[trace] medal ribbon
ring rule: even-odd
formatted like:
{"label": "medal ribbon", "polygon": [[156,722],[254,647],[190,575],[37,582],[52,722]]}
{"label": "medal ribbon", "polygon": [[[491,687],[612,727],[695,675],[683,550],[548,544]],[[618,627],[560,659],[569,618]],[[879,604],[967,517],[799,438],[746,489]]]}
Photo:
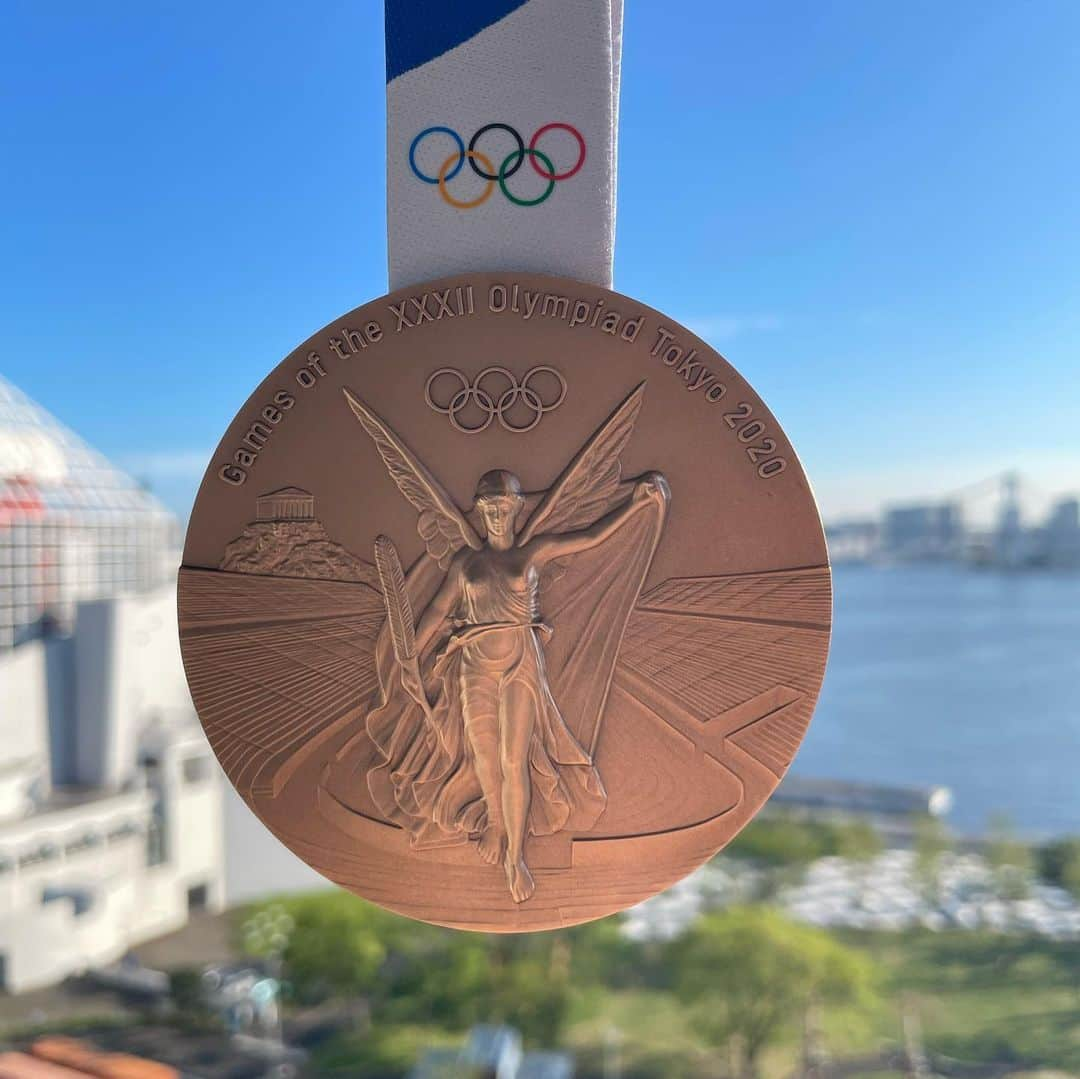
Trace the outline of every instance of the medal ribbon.
{"label": "medal ribbon", "polygon": [[610,288],[614,246],[617,130],[623,0],[385,0],[387,79],[387,200],[389,283],[392,290],[442,276],[475,270],[518,270],[557,274]]}

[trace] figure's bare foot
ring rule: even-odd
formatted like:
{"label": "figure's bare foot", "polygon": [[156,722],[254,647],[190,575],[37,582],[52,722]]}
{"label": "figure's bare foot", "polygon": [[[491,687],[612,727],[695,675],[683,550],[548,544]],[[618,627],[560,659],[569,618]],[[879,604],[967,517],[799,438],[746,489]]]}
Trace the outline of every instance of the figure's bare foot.
{"label": "figure's bare foot", "polygon": [[506,842],[505,832],[500,826],[493,824],[488,824],[481,833],[477,841],[477,849],[482,860],[489,865],[497,865],[503,860]]}
{"label": "figure's bare foot", "polygon": [[505,870],[510,891],[514,902],[521,903],[529,899],[535,891],[535,882],[526,864],[523,859],[514,860],[508,855],[504,863]]}

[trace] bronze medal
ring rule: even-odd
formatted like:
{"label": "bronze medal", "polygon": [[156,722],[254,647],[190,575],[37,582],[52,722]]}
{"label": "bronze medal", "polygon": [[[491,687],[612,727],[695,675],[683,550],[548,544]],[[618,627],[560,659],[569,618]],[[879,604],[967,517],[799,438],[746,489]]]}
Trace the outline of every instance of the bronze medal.
{"label": "bronze medal", "polygon": [[809,722],[823,673],[830,627],[830,577],[823,534],[805,475],[779,425],[744,379],[715,351],[665,315],[606,289],[538,274],[478,272],[396,292],[337,319],[290,354],[256,391],[227,430],[202,483],[186,540],[179,601],[183,657],[198,713],[221,764],[248,805],[289,848],[331,880],[390,909],[430,922],[476,930],[518,931],[562,927],[624,909],[673,883],[715,853],[752,817],[784,774]]}

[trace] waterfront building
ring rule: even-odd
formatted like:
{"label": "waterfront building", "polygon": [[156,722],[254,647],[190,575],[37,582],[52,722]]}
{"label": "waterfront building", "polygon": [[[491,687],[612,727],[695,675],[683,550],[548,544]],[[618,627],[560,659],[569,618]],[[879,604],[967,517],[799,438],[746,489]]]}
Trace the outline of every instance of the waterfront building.
{"label": "waterfront building", "polygon": [[8,383],[0,383],[0,689],[0,989],[18,993],[119,958],[132,944],[180,928],[193,908],[219,909],[224,897],[221,780],[190,702],[177,645],[175,582],[177,522],[150,495]]}
{"label": "waterfront building", "polygon": [[1019,478],[1013,473],[1008,473],[1001,479],[1002,497],[992,544],[993,560],[997,566],[1008,569],[1015,569],[1027,564],[1031,556],[1031,538],[1024,527],[1019,493],[1020,487]]}
{"label": "waterfront building", "polygon": [[1052,568],[1073,569],[1080,569],[1080,501],[1076,498],[1066,498],[1057,502],[1052,509],[1043,531],[1043,549],[1042,554],[1046,564]]}
{"label": "waterfront building", "polygon": [[880,551],[881,529],[878,523],[872,520],[848,520],[829,524],[826,528],[826,535],[830,559],[833,564],[849,562],[868,562],[877,557]]}
{"label": "waterfront building", "polygon": [[931,503],[888,507],[885,512],[882,533],[882,546],[885,557],[905,561],[956,558],[963,550],[965,531],[962,505],[958,502],[937,502]]}

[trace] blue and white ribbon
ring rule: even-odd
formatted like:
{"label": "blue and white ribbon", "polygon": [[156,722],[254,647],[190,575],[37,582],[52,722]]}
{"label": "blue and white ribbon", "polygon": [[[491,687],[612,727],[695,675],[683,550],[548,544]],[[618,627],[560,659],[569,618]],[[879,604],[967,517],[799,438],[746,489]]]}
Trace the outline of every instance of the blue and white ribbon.
{"label": "blue and white ribbon", "polygon": [[623,0],[386,0],[388,166],[387,170],[389,278],[391,290],[453,273],[484,269],[548,272],[611,287],[614,242],[616,157]]}

